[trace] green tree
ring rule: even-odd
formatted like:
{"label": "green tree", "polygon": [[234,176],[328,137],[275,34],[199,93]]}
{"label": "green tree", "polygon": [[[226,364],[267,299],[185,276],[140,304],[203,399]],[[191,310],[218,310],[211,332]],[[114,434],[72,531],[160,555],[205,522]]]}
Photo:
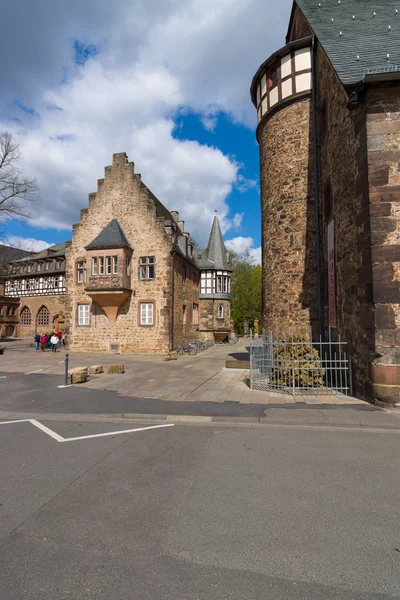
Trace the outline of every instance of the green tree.
{"label": "green tree", "polygon": [[235,331],[239,334],[243,334],[243,322],[245,318],[249,318],[251,327],[255,319],[259,320],[261,327],[262,311],[262,267],[256,263],[249,253],[240,258],[231,252],[232,273],[231,296],[231,316],[235,323]]}

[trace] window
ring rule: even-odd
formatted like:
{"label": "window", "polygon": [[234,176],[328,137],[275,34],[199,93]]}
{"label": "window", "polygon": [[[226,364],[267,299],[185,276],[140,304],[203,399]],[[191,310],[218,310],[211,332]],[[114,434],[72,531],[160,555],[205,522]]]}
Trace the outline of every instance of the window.
{"label": "window", "polygon": [[116,275],[118,274],[118,256],[114,256],[112,257],[113,263],[113,274]]}
{"label": "window", "polygon": [[98,262],[99,266],[99,270],[98,271],[99,275],[104,275],[104,257],[100,256],[102,257],[99,257]]}
{"label": "window", "polygon": [[33,268],[33,266],[34,265],[30,264],[28,266],[28,272],[32,272]]}
{"label": "window", "polygon": [[155,256],[150,256],[148,257],[140,257],[139,262],[139,278],[142,280],[155,280]]}
{"label": "window", "polygon": [[89,326],[90,324],[90,305],[88,304],[78,304],[78,326]]}
{"label": "window", "polygon": [[92,275],[97,275],[97,257],[93,257],[92,260]]}
{"label": "window", "polygon": [[212,271],[203,271],[201,274],[201,293],[204,294],[210,294],[214,292],[213,273]]}
{"label": "window", "polygon": [[153,303],[141,303],[140,306],[140,325],[143,326],[152,326],[153,324]]}
{"label": "window", "polygon": [[128,257],[125,257],[125,273],[128,277],[130,273],[129,272],[130,262]]}
{"label": "window", "polygon": [[186,265],[182,265],[182,282],[185,283],[186,283],[187,275],[187,270]]}
{"label": "window", "polygon": [[45,269],[46,271],[49,270],[50,266],[50,262],[48,261],[46,262],[45,263]]}
{"label": "window", "polygon": [[40,272],[42,269],[42,263],[37,263],[37,267],[36,267],[38,272]]}
{"label": "window", "polygon": [[55,276],[57,277],[54,277],[54,288],[58,288],[59,286],[59,277]]}
{"label": "window", "polygon": [[111,256],[106,256],[106,274],[109,275],[110,275],[112,271],[111,270],[112,267],[110,266],[112,265]]}
{"label": "window", "polygon": [[81,261],[77,263],[77,283],[84,283],[86,280],[86,262],[82,261]]}
{"label": "window", "polygon": [[193,306],[193,325],[198,325],[199,323],[199,305],[194,303]]}
{"label": "window", "polygon": [[222,276],[217,276],[217,293],[221,293],[222,291]]}
{"label": "window", "polygon": [[187,306],[185,305],[183,305],[182,318],[182,323],[185,324],[186,324],[187,312]]}
{"label": "window", "polygon": [[38,326],[45,326],[49,325],[49,312],[46,306],[43,306],[38,313],[37,318],[37,322]]}
{"label": "window", "polygon": [[223,293],[228,293],[228,284],[229,278],[225,276],[223,278]]}
{"label": "window", "polygon": [[28,307],[24,307],[20,314],[20,324],[23,326],[27,326],[31,325],[31,312]]}
{"label": "window", "polygon": [[218,319],[223,319],[224,317],[224,308],[222,304],[218,306]]}

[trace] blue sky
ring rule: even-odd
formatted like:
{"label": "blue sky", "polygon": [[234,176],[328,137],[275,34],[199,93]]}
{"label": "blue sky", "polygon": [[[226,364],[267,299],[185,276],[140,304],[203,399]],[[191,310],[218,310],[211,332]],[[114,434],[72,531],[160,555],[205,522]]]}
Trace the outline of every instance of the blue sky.
{"label": "blue sky", "polygon": [[[37,248],[71,238],[70,226],[79,219],[79,210],[87,205],[87,195],[96,189],[96,180],[102,176],[104,167],[110,163],[114,152],[126,151],[148,186],[170,210],[178,209],[188,228],[201,245],[206,243],[214,212],[218,211],[225,239],[239,253],[249,249],[257,260],[260,255],[259,157],[255,133],[256,114],[248,93],[251,80],[260,63],[283,43],[292,2],[285,0],[278,6],[270,0],[155,0],[120,0],[113,10],[105,0],[95,7],[87,0],[71,0],[70,5],[56,8],[50,0],[44,0],[36,11],[27,0],[21,0],[27,16],[21,29],[6,33],[0,44],[0,56],[2,44],[12,43],[16,50],[4,70],[5,95],[0,99],[0,131],[10,130],[22,149],[24,172],[37,179],[40,189],[40,198],[33,208],[35,218],[24,222],[8,221],[2,224],[3,241]],[[21,7],[8,6],[8,23],[14,22]],[[271,34],[271,18],[275,24]]]}

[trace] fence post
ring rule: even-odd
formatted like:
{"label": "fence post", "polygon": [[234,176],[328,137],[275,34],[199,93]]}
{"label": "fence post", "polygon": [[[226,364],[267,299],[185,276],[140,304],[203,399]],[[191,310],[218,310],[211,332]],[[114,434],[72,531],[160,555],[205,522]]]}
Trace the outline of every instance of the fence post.
{"label": "fence post", "polygon": [[68,375],[69,355],[67,352],[65,355],[65,386],[69,385],[68,384]]}

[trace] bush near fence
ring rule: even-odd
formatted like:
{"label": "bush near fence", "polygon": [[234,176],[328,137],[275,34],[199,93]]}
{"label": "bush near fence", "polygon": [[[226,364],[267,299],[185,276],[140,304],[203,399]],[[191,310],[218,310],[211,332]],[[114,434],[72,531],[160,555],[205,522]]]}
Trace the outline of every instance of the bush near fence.
{"label": "bush near fence", "polygon": [[321,361],[318,350],[300,336],[295,336],[288,339],[283,343],[279,343],[274,349],[274,364],[277,365],[272,368],[270,379],[271,385],[276,385],[290,387],[294,385],[299,388],[311,387],[313,388],[324,387],[325,369],[322,368]]}

